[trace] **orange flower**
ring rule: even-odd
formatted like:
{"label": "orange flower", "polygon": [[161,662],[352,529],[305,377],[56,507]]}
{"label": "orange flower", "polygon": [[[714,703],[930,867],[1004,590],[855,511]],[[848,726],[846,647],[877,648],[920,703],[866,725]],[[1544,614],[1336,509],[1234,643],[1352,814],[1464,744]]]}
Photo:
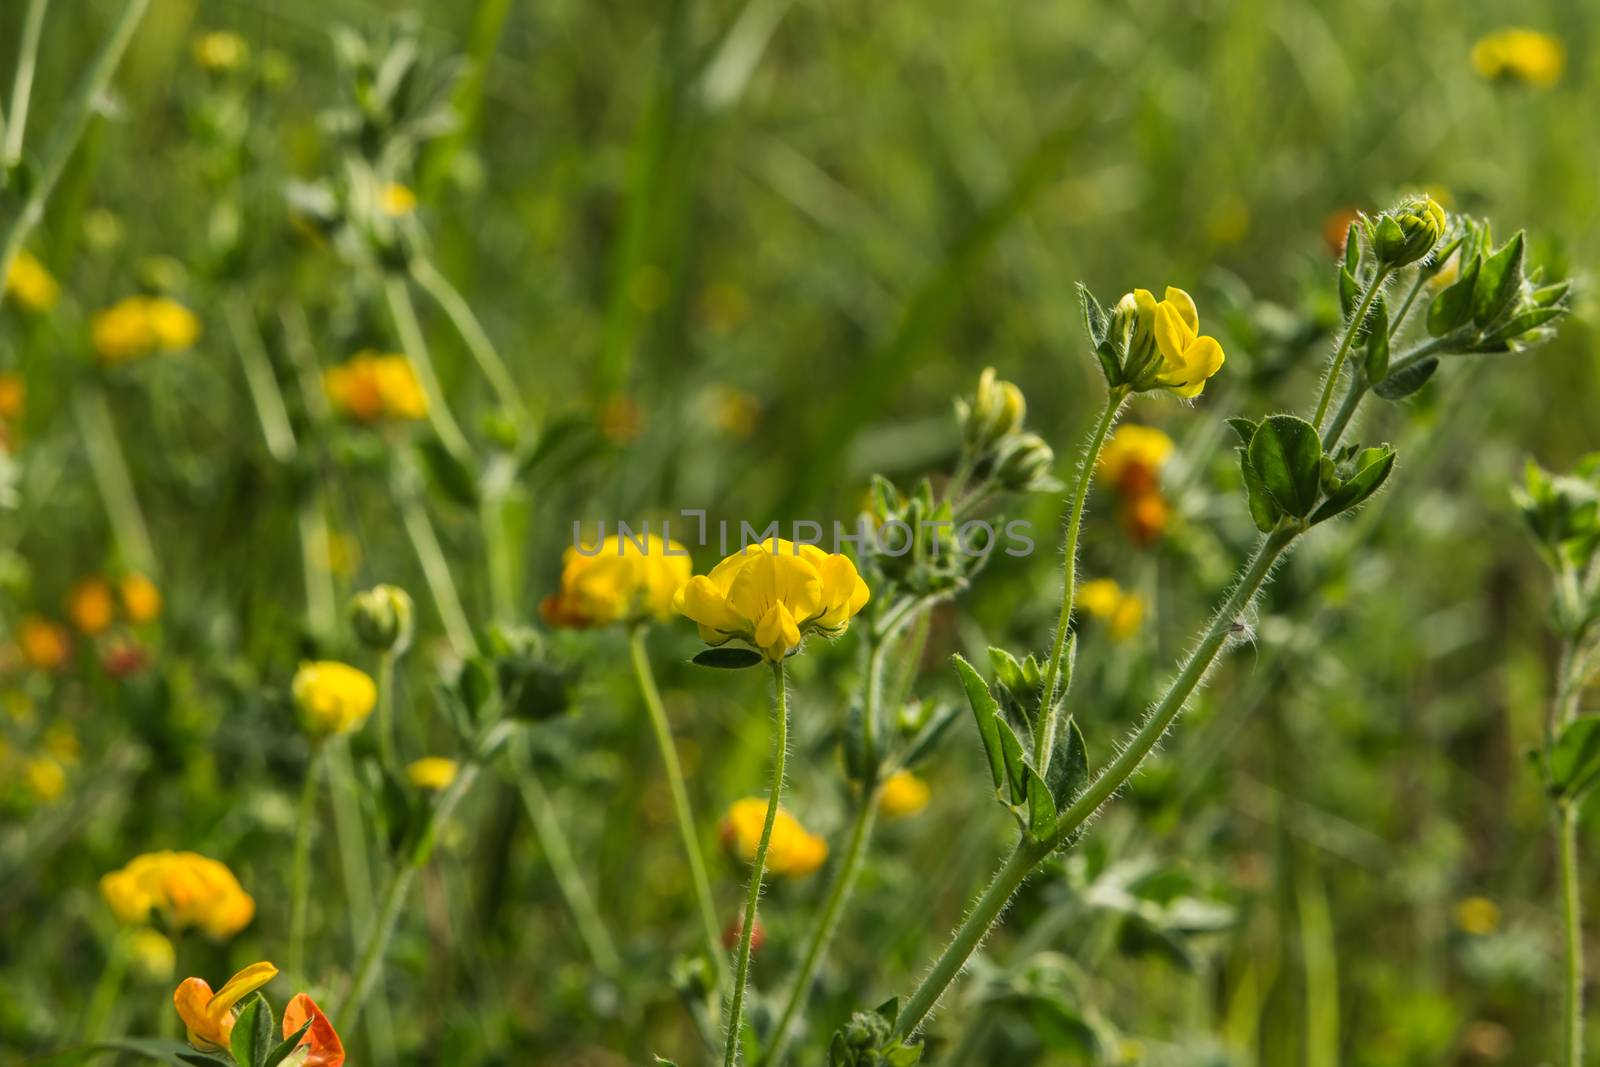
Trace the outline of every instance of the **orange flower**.
{"label": "orange flower", "polygon": [[309,1054],[303,1062],[303,1067],[340,1067],[345,1061],[345,1053],[340,1039],[332,1024],[308,994],[301,993],[294,996],[285,1008],[282,1021],[283,1036],[287,1040],[309,1022],[309,1027],[296,1048],[309,1048]]}
{"label": "orange flower", "polygon": [[80,580],[70,590],[67,603],[68,613],[74,624],[83,633],[90,636],[98,635],[109,628],[114,619],[115,605],[111,587],[103,578],[92,576]]}
{"label": "orange flower", "polygon": [[152,621],[160,616],[163,606],[162,594],[149,578],[136,572],[130,572],[121,579],[119,590],[124,609],[130,621],[138,625]]}
{"label": "orange flower", "polygon": [[29,616],[23,620],[19,629],[18,640],[24,658],[29,665],[44,671],[56,671],[64,665],[71,651],[70,639],[64,627],[37,616]]}
{"label": "orange flower", "polygon": [[262,961],[250,965],[237,973],[219,990],[213,993],[208,983],[197,977],[186,978],[174,992],[174,1006],[185,1025],[190,1044],[202,1050],[228,1048],[239,1002],[268,984],[279,972],[271,962]]}
{"label": "orange flower", "polygon": [[1147,546],[1159,539],[1166,528],[1170,515],[1170,507],[1159,491],[1151,491],[1129,498],[1121,510],[1121,517],[1129,537],[1137,546]]}

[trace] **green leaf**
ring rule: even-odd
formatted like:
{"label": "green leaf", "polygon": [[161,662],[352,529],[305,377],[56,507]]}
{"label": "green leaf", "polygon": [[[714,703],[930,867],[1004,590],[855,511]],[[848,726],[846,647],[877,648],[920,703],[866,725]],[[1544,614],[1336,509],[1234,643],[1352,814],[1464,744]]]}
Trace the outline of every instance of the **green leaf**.
{"label": "green leaf", "polygon": [[1241,448],[1239,452],[1250,514],[1254,523],[1261,532],[1271,532],[1283,514],[1268,492],[1264,483],[1251,463],[1247,449]]}
{"label": "green leaf", "polygon": [[1075,718],[1070,718],[1058,733],[1053,748],[1051,760],[1046,775],[1046,781],[1058,811],[1066,811],[1088,785],[1089,773],[1086,745]]}
{"label": "green leaf", "polygon": [[1341,268],[1339,278],[1339,293],[1343,317],[1347,320],[1353,315],[1360,301],[1360,286],[1351,268],[1346,266]]}
{"label": "green leaf", "polygon": [[1538,307],[1518,313],[1483,338],[1482,344],[1488,346],[1508,343],[1567,313],[1567,308],[1560,306]]}
{"label": "green leaf", "polygon": [[260,1067],[273,1047],[273,1012],[261,993],[255,993],[238,1013],[231,1033],[230,1050],[235,1062],[241,1067]]}
{"label": "green leaf", "polygon": [[[1347,230],[1344,249],[1343,267],[1353,278],[1359,264],[1360,252],[1359,225],[1358,221],[1352,221]],[[1351,309],[1346,310],[1347,316],[1353,308],[1353,304]]]}
{"label": "green leaf", "polygon": [[431,483],[448,498],[463,506],[476,507],[479,502],[479,493],[476,478],[436,437],[429,437],[418,443],[417,451]]}
{"label": "green leaf", "polygon": [[943,704],[938,706],[922,727],[907,745],[900,757],[900,764],[910,770],[932,753],[949,728],[959,716],[959,707],[953,704]]}
{"label": "green leaf", "polygon": [[1442,337],[1465,325],[1472,317],[1474,288],[1483,262],[1481,256],[1473,258],[1463,270],[1458,280],[1434,297],[1429,306],[1427,317],[1427,330],[1431,336]]}
{"label": "green leaf", "polygon": [[1481,327],[1489,325],[1512,306],[1522,286],[1525,249],[1524,234],[1519,231],[1516,235],[1484,262],[1474,293],[1472,314],[1474,322]]}
{"label": "green leaf", "polygon": [[224,1056],[198,1052],[182,1041],[158,1038],[122,1038],[74,1046],[60,1051],[27,1061],[30,1067],[63,1067],[90,1062],[108,1053],[124,1053],[178,1067],[232,1067],[232,1061]]}
{"label": "green leaf", "polygon": [[1296,518],[1304,517],[1316,503],[1320,490],[1320,473],[1322,450],[1319,436],[1309,422],[1292,415],[1273,415],[1264,420],[1253,437],[1248,452],[1250,462],[1266,491],[1284,512]]}
{"label": "green leaf", "polygon": [[1438,368],[1439,360],[1434,357],[1428,357],[1397,372],[1388,375],[1374,386],[1374,393],[1387,400],[1396,401],[1408,396],[1422,388]]}
{"label": "green leaf", "polygon": [[301,1027],[278,1044],[264,1060],[262,1067],[280,1067],[294,1053],[303,1037],[311,1027],[313,1020],[308,1019]]}
{"label": "green leaf", "polygon": [[1580,798],[1592,788],[1600,778],[1600,716],[1589,716],[1575,719],[1562,730],[1552,750],[1550,760],[1551,785],[1556,793],[1575,799]]}
{"label": "green leaf", "polygon": [[952,659],[963,683],[985,750],[993,781],[993,788],[998,792],[1005,775],[1004,755],[1001,747],[999,709],[997,702],[982,678],[972,666],[959,654],[955,654]]}
{"label": "green leaf", "polygon": [[1396,453],[1389,449],[1370,449],[1368,453],[1373,453],[1361,467],[1357,473],[1328,495],[1327,499],[1312,515],[1310,521],[1312,526],[1357,506],[1378,490],[1391,473],[1396,459]]}
{"label": "green leaf", "polygon": [[1049,787],[1045,781],[1031,765],[1025,765],[1025,784],[1029,814],[1028,832],[1037,841],[1049,841],[1055,836],[1058,815],[1057,808]]}
{"label": "green leaf", "polygon": [[987,650],[992,673],[996,680],[1015,694],[1025,693],[1025,686],[1022,664],[1008,651],[991,645]]}
{"label": "green leaf", "polygon": [[1010,787],[1011,805],[1021,805],[1026,799],[1027,766],[1024,759],[1022,746],[1011,726],[1004,720],[997,717],[995,721],[999,735],[1005,773]]}
{"label": "green leaf", "polygon": [[1389,322],[1386,300],[1379,296],[1369,317],[1364,368],[1368,382],[1381,382],[1387,373],[1390,359]]}
{"label": "green leaf", "polygon": [[1552,307],[1560,303],[1570,290],[1571,281],[1564,281],[1535,289],[1530,295],[1530,301],[1540,307]]}
{"label": "green leaf", "polygon": [[1247,448],[1257,428],[1257,424],[1248,418],[1240,417],[1231,417],[1226,420],[1228,425],[1234,430],[1240,441],[1240,445]]}
{"label": "green leaf", "polygon": [[1081,305],[1085,326],[1093,346],[1097,348],[1106,340],[1110,322],[1110,317],[1097,299],[1085,285],[1078,283],[1076,287]]}
{"label": "green leaf", "polygon": [[746,669],[758,665],[764,660],[760,653],[748,648],[723,646],[711,648],[702,651],[693,657],[692,662],[697,665],[710,668],[730,670]]}

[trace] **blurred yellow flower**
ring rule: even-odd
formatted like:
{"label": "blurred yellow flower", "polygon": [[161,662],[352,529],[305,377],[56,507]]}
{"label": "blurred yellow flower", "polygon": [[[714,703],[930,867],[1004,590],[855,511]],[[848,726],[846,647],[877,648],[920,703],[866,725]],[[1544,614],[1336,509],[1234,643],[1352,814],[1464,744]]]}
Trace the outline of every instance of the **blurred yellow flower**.
{"label": "blurred yellow flower", "polygon": [[1152,427],[1128,424],[1117,428],[1102,450],[1097,462],[1096,472],[1101,481],[1120,493],[1131,496],[1146,493],[1156,488],[1158,472],[1174,449],[1173,440],[1160,430]]}
{"label": "blurred yellow flower", "polygon": [[21,417],[25,408],[25,385],[21,375],[10,372],[0,372],[0,420],[11,420]]}
{"label": "blurred yellow flower", "polygon": [[80,580],[70,589],[67,601],[68,616],[79,631],[89,636],[95,636],[107,630],[114,620],[115,604],[111,587],[105,579],[98,576],[91,576]]}
{"label": "blurred yellow flower", "polygon": [[137,856],[124,867],[104,876],[100,882],[100,892],[115,916],[126,924],[147,924],[153,912],[160,915],[171,928],[198,927],[215,939],[231,937],[253,920],[255,903],[224,863],[190,852],[161,851]]}
{"label": "blurred yellow flower", "polygon": [[247,61],[249,50],[246,41],[237,34],[225,31],[212,31],[198,36],[193,43],[193,56],[196,64],[205,69],[217,71],[238,69]]}
{"label": "blurred yellow flower", "polygon": [[899,770],[884,781],[879,798],[879,809],[886,817],[895,818],[913,815],[924,809],[929,801],[931,793],[929,784],[908,770]]}
{"label": "blurred yellow flower", "polygon": [[26,310],[40,312],[47,311],[54,307],[59,297],[59,284],[39,260],[25,250],[18,250],[5,279],[4,291]]}
{"label": "blurred yellow flower", "polygon": [[360,352],[342,365],[328,369],[324,374],[324,388],[334,407],[343,415],[366,423],[382,418],[417,420],[427,416],[428,401],[409,359],[402,354],[380,354],[370,349]]}
{"label": "blurred yellow flower", "polygon": [[295,674],[292,684],[292,693],[303,724],[308,731],[318,735],[351,733],[361,727],[376,705],[377,690],[373,679],[363,671],[336,661],[303,662]]}
{"label": "blurred yellow flower", "polygon": [[42,740],[44,747],[48,753],[64,766],[75,765],[81,758],[81,746],[78,736],[70,725],[64,722],[56,722],[45,731]]}
{"label": "blurred yellow flower", "polygon": [[1454,911],[1455,922],[1459,929],[1472,936],[1482,936],[1492,933],[1499,927],[1501,920],[1501,908],[1492,900],[1479,896],[1463,898],[1456,905]]}
{"label": "blurred yellow flower", "polygon": [[382,186],[379,192],[379,208],[384,214],[394,217],[409,215],[416,209],[417,197],[411,188],[399,183],[391,182]]}
{"label": "blurred yellow flower", "polygon": [[1197,308],[1191,296],[1185,290],[1169,286],[1159,302],[1149,290],[1137,289],[1121,298],[1116,317],[1130,325],[1129,358],[1139,389],[1166,388],[1183,397],[1194,397],[1202,392],[1206,381],[1220,370],[1225,358],[1221,345],[1214,337],[1200,335]]}
{"label": "blurred yellow flower", "polygon": [[1529,28],[1509,27],[1487,35],[1476,42],[1471,53],[1472,64],[1480,76],[1491,81],[1516,82],[1542,88],[1553,86],[1560,80],[1565,64],[1565,52],[1562,43],[1554,37]]}
{"label": "blurred yellow flower", "polygon": [[1107,622],[1111,636],[1116,640],[1123,640],[1136,633],[1143,618],[1144,606],[1142,598],[1134,593],[1127,592],[1113,579],[1097,579],[1083,583],[1078,589],[1075,599],[1076,605],[1090,616]]}
{"label": "blurred yellow flower", "polygon": [[150,579],[136,572],[129,572],[123,576],[119,584],[119,591],[125,613],[132,623],[141,624],[153,621],[160,616],[163,608],[163,599],[159,590]]}
{"label": "blurred yellow flower", "polygon": [[[767,855],[766,868],[771,874],[798,878],[814,873],[826,860],[828,848],[825,840],[808,832],[792,814],[780,807],[776,815]],[[743,862],[750,863],[754,861],[765,819],[767,800],[757,797],[748,797],[734,802],[729,808],[721,825],[721,836],[725,847]]]}
{"label": "blurred yellow flower", "polygon": [[126,944],[128,953],[137,972],[154,981],[166,981],[170,979],[176,964],[175,949],[170,939],[159,931],[146,927],[128,933]]}
{"label": "blurred yellow flower", "polygon": [[581,549],[571,545],[564,552],[560,591],[545,598],[540,607],[542,617],[552,626],[585,627],[667,618],[672,614],[674,594],[691,578],[691,558],[681,545],[652,533],[629,538],[618,534]]}
{"label": "blurred yellow flower", "polygon": [[695,576],[677,592],[673,602],[677,611],[697,623],[703,640],[716,646],[736,638],[759,648],[769,661],[777,662],[800,647],[804,638],[813,631],[829,638],[841,635],[871,596],[868,588],[847,556],[826,553],[814,546],[773,538],[728,556],[706,576]]}
{"label": "blurred yellow flower", "polygon": [[29,790],[40,803],[48,803],[60,797],[66,788],[66,778],[64,770],[58,761],[49,755],[37,755],[28,760],[24,768],[24,777]]}
{"label": "blurred yellow flower", "polygon": [[190,1044],[201,1050],[228,1048],[239,1002],[267,985],[279,972],[273,964],[264,961],[249,965],[231,977],[215,994],[203,979],[192,977],[185,979],[174,992],[174,1005],[185,1026]]}
{"label": "blurred yellow flower", "polygon": [[90,323],[94,348],[103,361],[113,363],[148,355],[157,350],[176,351],[190,347],[199,337],[201,330],[199,321],[192,311],[171,298],[132,296],[96,313]]}
{"label": "blurred yellow flower", "polygon": [[71,651],[70,639],[64,627],[38,616],[28,616],[23,619],[18,631],[18,641],[24,660],[30,665],[40,670],[53,671],[60,669],[65,663]]}
{"label": "blurred yellow flower", "polygon": [[718,431],[732,437],[747,438],[755,431],[760,413],[760,404],[755,395],[747,391],[724,386],[716,386],[708,391],[707,397],[711,410],[711,421]]}
{"label": "blurred yellow flower", "polygon": [[451,759],[440,757],[425,757],[412,762],[407,768],[407,774],[411,784],[419,788],[436,791],[446,789],[454,780],[458,771],[458,763]]}

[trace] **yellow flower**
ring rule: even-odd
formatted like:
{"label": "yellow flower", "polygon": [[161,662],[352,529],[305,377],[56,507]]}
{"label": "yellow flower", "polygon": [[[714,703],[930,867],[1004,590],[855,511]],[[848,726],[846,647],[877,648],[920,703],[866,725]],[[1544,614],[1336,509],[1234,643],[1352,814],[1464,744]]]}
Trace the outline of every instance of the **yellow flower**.
{"label": "yellow flower", "polygon": [[1144,606],[1142,598],[1135,594],[1124,591],[1118,583],[1111,579],[1097,579],[1083,583],[1078,589],[1075,598],[1076,605],[1090,616],[1107,622],[1111,636],[1116,640],[1123,640],[1136,633],[1143,618]]}
{"label": "yellow flower", "polygon": [[411,214],[416,208],[417,198],[412,189],[400,183],[390,182],[381,187],[378,198],[380,211],[391,217],[399,217]]}
{"label": "yellow flower", "polygon": [[653,534],[629,537],[618,534],[606,538],[598,544],[586,544],[581,551],[572,545],[564,552],[560,591],[541,602],[541,615],[551,626],[584,627],[666,618],[672,614],[675,593],[690,579],[693,565],[682,545]]}
{"label": "yellow flower", "polygon": [[158,931],[150,928],[142,928],[129,933],[127,940],[127,949],[137,971],[144,976],[155,981],[169,981],[175,967],[175,949],[170,939]]}
{"label": "yellow flower", "polygon": [[759,399],[749,391],[716,385],[705,394],[711,410],[711,421],[718,431],[731,437],[748,438],[756,428],[761,410]]}
{"label": "yellow flower", "polygon": [[30,665],[40,670],[53,671],[60,669],[65,663],[71,651],[70,639],[64,627],[37,616],[28,616],[23,619],[19,629],[19,643],[24,660]]}
{"label": "yellow flower", "polygon": [[1492,933],[1499,927],[1501,920],[1501,908],[1492,900],[1479,896],[1464,898],[1456,904],[1454,914],[1456,925],[1464,932],[1473,936],[1482,936]]}
{"label": "yellow flower", "polygon": [[190,1044],[202,1050],[228,1048],[239,1002],[267,985],[278,973],[277,968],[267,961],[253,963],[237,973],[215,994],[203,979],[190,977],[179,985],[174,994],[174,1005],[186,1028]]}
{"label": "yellow flower", "polygon": [[374,708],[377,696],[376,685],[370,676],[356,668],[334,661],[302,662],[292,681],[292,693],[304,726],[313,733],[318,735],[351,733],[361,727]]}
{"label": "yellow flower", "polygon": [[237,69],[245,63],[248,57],[248,46],[245,40],[234,32],[214,31],[200,35],[193,43],[193,56],[196,63],[204,69],[216,71]]}
{"label": "yellow flower", "polygon": [[1102,450],[1098,459],[1096,471],[1100,479],[1120,493],[1131,496],[1149,492],[1156,487],[1157,474],[1172,452],[1174,445],[1170,437],[1157,428],[1129,424],[1118,427]]}
{"label": "yellow flower", "polygon": [[69,592],[67,604],[68,615],[79,631],[89,636],[95,636],[107,630],[114,620],[115,603],[111,587],[102,577],[91,576],[76,583]]}
{"label": "yellow flower", "polygon": [[113,363],[148,355],[156,350],[177,351],[191,346],[200,336],[200,320],[187,308],[170,298],[134,296],[126,298],[95,314],[90,325],[94,348],[104,362]]}
{"label": "yellow flower", "polygon": [[878,802],[880,811],[888,818],[906,817],[920,812],[929,802],[931,790],[927,783],[908,770],[899,770],[884,781]]}
{"label": "yellow flower", "polygon": [[673,603],[678,612],[696,622],[702,639],[715,646],[737,638],[760,649],[769,661],[778,662],[797,649],[811,631],[832,638],[844,633],[850,621],[869,600],[870,591],[847,556],[826,553],[813,545],[799,545],[774,537],[727,557],[706,576],[695,576],[676,593]]}
{"label": "yellow flower", "polygon": [[119,590],[124,610],[132,623],[141,624],[153,621],[159,617],[163,608],[163,599],[159,590],[150,579],[136,572],[128,572],[120,581]]}
{"label": "yellow flower", "polygon": [[436,791],[446,789],[454,780],[458,771],[458,764],[453,760],[441,757],[425,757],[412,762],[407,769],[408,778],[413,785],[419,788]]}
{"label": "yellow flower", "polygon": [[0,420],[11,420],[19,418],[24,413],[26,392],[24,381],[19,374],[8,372],[0,372]]}
{"label": "yellow flower", "polygon": [[4,291],[25,309],[38,312],[47,311],[54,307],[59,297],[59,284],[39,260],[25,250],[18,250],[5,279]]}
{"label": "yellow flower", "polygon": [[[792,814],[780,807],[776,815],[767,853],[766,870],[775,875],[799,878],[816,872],[826,860],[828,848],[825,840],[808,832]],[[754,861],[765,819],[767,800],[757,797],[747,797],[732,803],[721,825],[721,836],[725,847],[746,863]]]}
{"label": "yellow flower", "polygon": [[428,409],[427,398],[408,358],[400,354],[380,354],[372,350],[363,350],[342,365],[328,369],[324,374],[324,388],[335,408],[347,417],[367,423],[383,418],[417,420],[426,417]]}
{"label": "yellow flower", "polygon": [[1562,42],[1551,36],[1528,28],[1512,27],[1493,32],[1476,42],[1471,52],[1471,61],[1478,74],[1489,81],[1516,82],[1542,88],[1551,87],[1558,82],[1564,70],[1565,54]]}
{"label": "yellow flower", "polygon": [[1215,338],[1200,335],[1197,309],[1191,296],[1184,290],[1169,285],[1159,303],[1148,289],[1136,289],[1122,298],[1117,307],[1117,319],[1130,329],[1128,367],[1135,388],[1141,391],[1165,387],[1183,398],[1200,395],[1206,381],[1220,369],[1224,361],[1224,352]]}
{"label": "yellow flower", "polygon": [[255,913],[255,902],[223,863],[191,852],[160,851],[137,856],[124,867],[104,876],[99,883],[102,896],[118,919],[127,924],[147,924],[153,912],[160,914],[169,926],[178,929],[197,926],[215,939],[231,937],[250,922]]}
{"label": "yellow flower", "polygon": [[58,761],[49,755],[39,755],[28,760],[24,769],[24,775],[28,788],[39,802],[48,803],[60,797],[66,788],[66,774]]}

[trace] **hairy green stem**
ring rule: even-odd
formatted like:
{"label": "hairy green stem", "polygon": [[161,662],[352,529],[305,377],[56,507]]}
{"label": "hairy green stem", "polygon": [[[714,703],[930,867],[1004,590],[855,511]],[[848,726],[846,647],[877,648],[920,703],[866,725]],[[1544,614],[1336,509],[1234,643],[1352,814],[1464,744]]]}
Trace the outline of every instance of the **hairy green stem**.
{"label": "hairy green stem", "polygon": [[1356,311],[1347,324],[1323,386],[1313,421],[1313,426],[1320,431],[1330,401],[1349,351],[1374,302],[1390,272],[1390,267],[1384,266],[1378,268],[1357,307]]}
{"label": "hairy green stem", "polygon": [[578,868],[559,819],[555,817],[552,804],[530,767],[525,765],[517,772],[517,783],[524,807],[532,823],[542,851],[554,875],[558,888],[574,919],[579,934],[599,973],[614,977],[620,973],[622,964],[613,940],[599,913]]}
{"label": "hairy green stem", "polygon": [[727,963],[721,945],[716,909],[692,810],[674,740],[645,646],[645,629],[636,626],[629,634],[630,654],[635,675],[664,767],[673,804],[675,820],[690,871],[708,957],[718,972],[719,987],[727,982]]}
{"label": "hairy green stem", "polygon": [[1107,435],[1128,395],[1125,387],[1110,390],[1103,410],[1081,462],[1066,531],[1064,547],[1064,576],[1061,606],[1050,658],[1042,691],[1044,719],[1035,737],[1033,763],[1041,775],[1047,771],[1059,718],[1060,701],[1056,690],[1061,677],[1063,659],[1074,606],[1078,541],[1090,483]]}
{"label": "hairy green stem", "polygon": [[304,948],[310,893],[310,846],[319,774],[322,764],[323,741],[312,741],[311,756],[307,766],[297,809],[296,828],[291,865],[291,908],[288,947],[288,971],[294,981],[301,986],[309,984],[305,966]]}
{"label": "hairy green stem", "polygon": [[786,686],[783,661],[772,663],[776,708],[776,725],[772,781],[763,827],[752,863],[740,933],[734,979],[728,1012],[724,1051],[724,1067],[734,1067],[739,1057],[743,1000],[748,979],[752,938],[757,919],[757,910],[767,855],[779,805],[786,759],[788,718]]}
{"label": "hairy green stem", "polygon": [[1565,1067],[1582,1067],[1584,1018],[1583,995],[1584,975],[1581,909],[1578,862],[1578,813],[1576,805],[1569,801],[1560,804],[1557,815],[1561,877],[1564,951],[1564,1016],[1562,1030]]}

